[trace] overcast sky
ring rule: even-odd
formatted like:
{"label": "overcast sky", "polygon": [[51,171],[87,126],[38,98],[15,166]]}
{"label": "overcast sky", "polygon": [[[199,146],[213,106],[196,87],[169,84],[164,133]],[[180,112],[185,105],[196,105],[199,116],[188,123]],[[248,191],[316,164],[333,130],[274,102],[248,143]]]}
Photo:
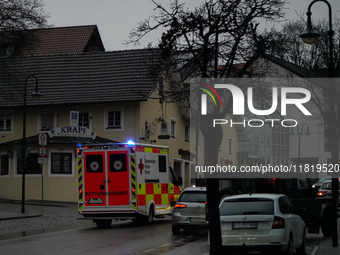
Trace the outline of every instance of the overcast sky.
{"label": "overcast sky", "polygon": [[[147,43],[153,41],[155,46],[162,32],[157,32],[147,37],[140,46],[128,45],[123,44],[128,38],[129,32],[138,25],[138,23],[153,14],[155,6],[151,0],[42,0],[45,4],[45,12],[50,13],[49,23],[57,27],[65,26],[88,25],[97,25],[106,50],[107,51],[140,48],[145,47]],[[287,6],[286,15],[287,19],[299,19],[298,14],[301,14],[305,19],[308,6],[312,0],[291,0]],[[312,6],[313,19],[320,19],[324,18],[328,20],[328,9],[326,3],[318,2]],[[328,0],[332,6],[333,16],[340,16],[340,0]],[[192,7],[201,3],[201,0],[181,0],[181,2],[185,2],[188,7]],[[166,7],[168,0],[156,0],[156,2],[161,3]],[[280,26],[278,23],[276,26]]]}

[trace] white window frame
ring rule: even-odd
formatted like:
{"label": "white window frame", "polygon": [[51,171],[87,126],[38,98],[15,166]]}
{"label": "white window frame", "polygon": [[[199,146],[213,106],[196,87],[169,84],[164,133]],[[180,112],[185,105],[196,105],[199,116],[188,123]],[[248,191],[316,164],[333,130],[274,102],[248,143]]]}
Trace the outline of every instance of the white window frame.
{"label": "white window frame", "polygon": [[3,117],[4,123],[4,128],[6,128],[6,116],[10,116],[10,130],[0,130],[0,133],[13,133],[13,116],[12,112],[0,112],[0,116],[3,115],[4,115],[4,119]]}
{"label": "white window frame", "polygon": [[[38,121],[38,131],[46,131],[53,130],[55,128],[56,124],[56,115],[54,111],[46,111],[42,112],[39,112]],[[42,129],[42,114],[53,114],[53,127],[50,129]]]}
{"label": "white window frame", "polygon": [[79,110],[76,110],[79,112],[78,119],[78,123],[80,127],[80,118],[81,114],[88,113],[89,117],[88,123],[89,121],[89,126],[86,128],[91,129],[91,125],[92,121],[90,120],[92,120],[91,111],[88,109],[83,109]]}
{"label": "white window frame", "polygon": [[[112,131],[123,130],[124,128],[124,113],[123,108],[118,107],[116,108],[107,108],[106,107],[104,117],[105,115],[104,124],[104,130],[107,131]],[[109,119],[108,118],[109,112],[113,112],[114,111],[120,111],[120,126],[119,128],[109,127],[108,126]]]}
{"label": "white window frame", "polygon": [[[170,124],[170,135],[172,139],[176,139],[177,135],[177,121],[176,119],[171,117]],[[174,124],[174,131],[173,128],[173,122]]]}
{"label": "white window frame", "polygon": [[231,155],[233,155],[233,140],[230,136],[228,140],[228,147],[230,156]]}
{"label": "white window frame", "polygon": [[186,124],[184,126],[184,141],[186,142],[190,142],[190,126]]}

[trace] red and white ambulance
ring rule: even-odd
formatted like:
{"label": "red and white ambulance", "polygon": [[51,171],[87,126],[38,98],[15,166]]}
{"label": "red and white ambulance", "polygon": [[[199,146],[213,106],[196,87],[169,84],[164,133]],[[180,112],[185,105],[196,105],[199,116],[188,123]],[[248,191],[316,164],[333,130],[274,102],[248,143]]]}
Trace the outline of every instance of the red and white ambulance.
{"label": "red and white ambulance", "polygon": [[144,144],[129,143],[109,144],[78,145],[77,152],[78,157],[79,199],[78,205],[79,213],[83,215],[85,219],[93,220],[99,227],[107,227],[111,225],[113,219],[130,219],[135,218],[150,224],[154,217],[163,217],[171,214],[171,205],[174,204],[181,192],[182,178],[177,178],[172,168],[169,164],[169,147]]}

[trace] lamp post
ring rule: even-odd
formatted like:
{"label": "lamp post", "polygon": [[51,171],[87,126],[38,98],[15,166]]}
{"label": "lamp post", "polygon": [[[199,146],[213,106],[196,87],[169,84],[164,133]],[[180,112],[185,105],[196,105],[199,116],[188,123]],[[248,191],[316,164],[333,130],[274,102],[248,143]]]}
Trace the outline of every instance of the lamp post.
{"label": "lamp post", "polygon": [[[328,33],[329,39],[329,77],[334,79],[334,72],[333,49],[333,38],[334,32],[332,28],[332,11],[331,6],[329,2],[325,0],[315,0],[310,3],[308,8],[307,15],[307,28],[300,36],[305,43],[310,44],[315,43],[320,34],[319,34],[313,30],[311,20],[311,8],[314,3],[319,2],[324,2],[328,6],[329,14],[329,29]],[[334,91],[331,95],[329,108],[324,117],[325,123],[329,128],[331,132],[332,140],[331,152],[332,164],[339,164],[338,145],[338,141],[336,131],[336,117],[335,110],[336,88],[334,83],[331,79],[329,88]],[[338,178],[332,178],[332,247],[338,247],[337,219],[337,206],[338,202],[337,199],[339,187],[339,183]],[[328,116],[326,119],[326,115]]]}
{"label": "lamp post", "polygon": [[23,98],[24,96],[23,113],[23,132],[22,153],[22,198],[21,209],[21,213],[25,213],[25,178],[26,158],[26,111],[27,91],[27,85],[28,81],[31,77],[35,79],[35,90],[31,95],[33,100],[38,100],[41,96],[41,95],[38,91],[38,81],[37,77],[33,75],[26,76],[24,90]]}

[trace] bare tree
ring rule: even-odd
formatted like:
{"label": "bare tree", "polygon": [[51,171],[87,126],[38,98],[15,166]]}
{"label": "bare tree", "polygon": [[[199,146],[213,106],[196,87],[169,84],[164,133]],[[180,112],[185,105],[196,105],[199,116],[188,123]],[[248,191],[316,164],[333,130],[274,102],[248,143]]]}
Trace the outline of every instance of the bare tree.
{"label": "bare tree", "polygon": [[[287,22],[283,27],[281,31],[277,31],[285,42],[281,51],[272,54],[282,59],[300,66],[320,73],[321,75],[328,76],[329,62],[329,36],[327,33],[329,29],[329,25],[328,20],[324,19],[313,23],[314,30],[319,32],[321,35],[316,43],[312,45],[308,45],[303,42],[299,36],[305,29],[306,25],[304,20],[298,20]],[[333,41],[334,43],[334,68],[336,77],[340,76],[340,35],[338,31],[340,30],[340,21],[338,17],[334,18],[333,28],[335,32]]]}
{"label": "bare tree", "polygon": [[25,32],[29,29],[40,28],[47,26],[47,22],[48,14],[45,13],[43,9],[44,4],[43,4],[42,0],[4,0],[0,2],[0,48],[2,51],[6,50],[10,50],[12,51],[18,48],[22,45],[28,46],[35,41],[34,33],[29,33]]}
{"label": "bare tree", "polygon": [[[241,77],[257,58],[275,45],[274,41],[278,37],[272,37],[273,32],[258,33],[258,23],[264,20],[274,22],[283,17],[282,8],[286,0],[205,0],[193,10],[186,9],[184,4],[176,0],[170,1],[169,10],[152,0],[156,7],[157,14],[153,15],[139,23],[138,27],[131,31],[128,43],[137,43],[149,33],[162,28],[167,28],[160,40],[159,46],[162,57],[166,62],[166,66],[177,69],[185,69],[186,73],[193,74],[203,78],[216,77]],[[217,194],[218,190],[218,184],[216,179],[207,180],[209,214],[213,215],[210,219],[210,240],[212,253],[218,254],[218,248],[214,247],[220,247],[221,243]],[[219,126],[212,130],[201,129],[203,136],[207,137],[212,131],[216,134],[214,139],[205,139],[205,155],[204,159],[205,165],[213,165],[217,163],[218,148],[223,138],[223,132]],[[201,121],[210,121],[214,118],[224,118],[232,108],[232,99],[229,95],[225,95],[227,104],[223,109],[218,109],[212,114],[205,115]],[[184,99],[186,94],[177,90],[174,96],[171,91],[167,93],[172,101]],[[239,63],[245,63],[241,69],[233,67]],[[220,65],[225,65],[221,70]]]}

